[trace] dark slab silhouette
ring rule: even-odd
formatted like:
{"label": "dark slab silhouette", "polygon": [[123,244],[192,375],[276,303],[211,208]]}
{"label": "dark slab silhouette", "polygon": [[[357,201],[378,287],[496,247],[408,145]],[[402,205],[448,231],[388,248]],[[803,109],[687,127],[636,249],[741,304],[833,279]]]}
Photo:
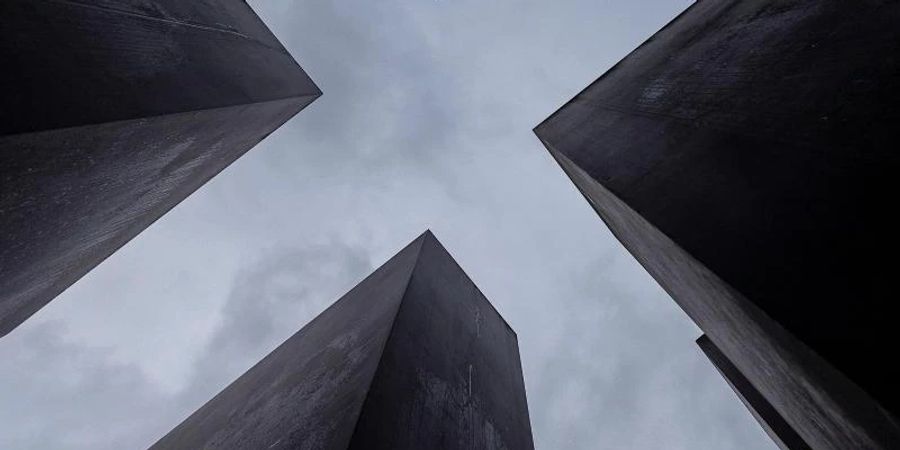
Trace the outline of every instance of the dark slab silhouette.
{"label": "dark slab silhouette", "polygon": [[65,289],[294,115],[322,93],[243,0],[6,0],[0,3],[0,57],[5,69],[0,71],[0,312],[0,336],[8,333]]}
{"label": "dark slab silhouette", "polygon": [[899,244],[889,216],[898,191],[893,180],[898,170],[897,125],[900,114],[900,2],[700,0],[685,11],[536,128],[539,138],[618,238],[812,448],[900,448],[898,366],[882,359],[896,352],[896,293],[891,281]]}
{"label": "dark slab silhouette", "polygon": [[705,334],[695,341],[701,349],[724,378],[766,432],[782,450],[806,450],[810,448],[776,410],[727,358]]}
{"label": "dark slab silhouette", "polygon": [[152,446],[152,450],[196,448],[262,449],[533,449],[533,445],[516,335],[431,233],[427,231]]}

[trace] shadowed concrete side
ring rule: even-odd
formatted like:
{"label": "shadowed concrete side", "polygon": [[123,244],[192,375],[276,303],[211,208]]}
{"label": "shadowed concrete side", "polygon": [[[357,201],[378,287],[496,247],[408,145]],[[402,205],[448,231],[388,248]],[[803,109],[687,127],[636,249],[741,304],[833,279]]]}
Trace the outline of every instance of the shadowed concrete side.
{"label": "shadowed concrete side", "polygon": [[900,158],[895,151],[900,98],[900,3],[793,0],[699,0],[534,129],[536,134],[619,240],[813,449],[896,448],[900,445],[898,369],[870,355],[894,354],[896,309],[892,280],[893,257],[900,249],[885,208],[896,201],[895,173],[900,169]]}
{"label": "shadowed concrete side", "polygon": [[289,97],[318,96],[321,92],[244,0],[90,0],[7,0],[0,3],[0,16],[4,19],[3,38],[0,42],[0,56],[9,69],[0,73],[3,106],[0,110],[0,135],[6,135],[157,116],[167,114],[277,100]]}
{"label": "shadowed concrete side", "polygon": [[516,334],[430,232],[423,244],[418,263],[413,273],[357,426],[350,449],[522,449],[534,449]]}

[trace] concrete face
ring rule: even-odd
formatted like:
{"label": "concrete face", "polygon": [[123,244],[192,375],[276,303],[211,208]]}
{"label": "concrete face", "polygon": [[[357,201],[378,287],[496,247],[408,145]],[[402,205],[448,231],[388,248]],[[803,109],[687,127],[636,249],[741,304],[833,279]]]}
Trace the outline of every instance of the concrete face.
{"label": "concrete face", "polygon": [[429,234],[422,244],[418,263],[412,275],[356,428],[350,449],[533,449],[533,445],[516,334],[435,238]]}
{"label": "concrete face", "polygon": [[710,360],[766,432],[782,450],[806,450],[810,448],[796,432],[760,393],[727,358],[705,334],[697,340],[697,344]]}
{"label": "concrete face", "polygon": [[194,2],[117,0],[91,1],[9,0],[0,3],[4,39],[0,40],[0,59],[15,70],[0,71],[0,88],[4,92],[0,114],[0,337],[3,336],[320,95],[319,90],[243,0],[205,0]]}
{"label": "concrete face", "polygon": [[896,75],[900,69],[900,3],[884,2],[700,0],[536,128],[536,133],[612,231],[741,371],[813,448],[890,448],[900,445],[900,430],[895,419],[900,397],[895,381],[900,370],[880,363],[872,354],[892,354],[895,341],[889,255],[900,249],[884,216],[895,195],[891,177],[898,167],[894,128],[899,118],[900,84]]}
{"label": "concrete face", "polygon": [[150,448],[154,449],[210,448],[335,449],[360,448],[411,449],[533,449],[516,335],[430,233],[426,232]]}
{"label": "concrete face", "polygon": [[0,53],[6,66],[17,70],[4,70],[0,77],[4,107],[0,109],[0,135],[23,133],[275,100],[290,97],[319,95],[318,89],[245,2],[241,0],[45,0],[8,0],[0,3],[4,26]]}

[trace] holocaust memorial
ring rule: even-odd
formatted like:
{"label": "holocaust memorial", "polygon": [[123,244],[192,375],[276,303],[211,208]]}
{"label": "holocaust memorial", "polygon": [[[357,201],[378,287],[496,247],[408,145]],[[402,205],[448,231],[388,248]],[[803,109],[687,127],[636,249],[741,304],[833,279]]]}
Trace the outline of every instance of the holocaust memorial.
{"label": "holocaust memorial", "polygon": [[[893,228],[900,92],[900,2],[818,0],[699,0],[536,127],[535,134],[611,231],[704,333],[696,343],[777,445],[784,449],[900,449],[900,370],[894,362],[896,316],[893,257],[900,249]],[[244,0],[7,0],[0,3],[3,106],[0,110],[0,338],[9,332],[321,95],[321,91]],[[534,448],[516,334],[431,233],[427,231],[158,441],[150,449],[530,449]]]}

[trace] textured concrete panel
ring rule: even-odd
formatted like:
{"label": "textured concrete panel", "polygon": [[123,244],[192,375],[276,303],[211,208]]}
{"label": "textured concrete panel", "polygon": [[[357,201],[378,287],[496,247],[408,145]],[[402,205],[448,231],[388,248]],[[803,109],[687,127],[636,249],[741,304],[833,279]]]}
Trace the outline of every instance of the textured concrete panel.
{"label": "textured concrete panel", "polygon": [[795,431],[761,394],[726,357],[707,336],[704,335],[697,339],[697,344],[710,360],[766,432],[782,450],[806,450],[810,448]]}
{"label": "textured concrete panel", "polygon": [[257,364],[152,446],[153,450],[172,449],[343,449],[347,447],[405,291],[416,263],[423,240],[419,237]]}
{"label": "textured concrete panel", "polygon": [[533,445],[516,334],[435,238],[429,234],[423,243],[418,262],[412,276],[357,426],[350,449],[533,449]]}
{"label": "textured concrete panel", "polygon": [[0,59],[9,70],[0,71],[0,89],[3,93],[3,106],[0,110],[0,135],[4,135],[122,120],[319,94],[319,90],[243,0],[44,0],[6,0],[0,3],[0,15],[3,19]]}
{"label": "textured concrete panel", "polygon": [[898,371],[870,355],[895,352],[892,259],[900,247],[885,215],[897,192],[891,178],[900,165],[894,148],[900,96],[900,2],[700,0],[537,127],[535,132],[618,238],[813,448],[895,448],[900,445]]}
{"label": "textured concrete panel", "polygon": [[532,439],[516,335],[430,232],[426,232],[150,448],[153,450],[194,448],[251,449],[466,449],[533,449]]}
{"label": "textured concrete panel", "polygon": [[194,2],[143,0],[70,1],[66,0],[8,0],[0,3],[3,27],[0,42],[0,59],[13,70],[0,71],[0,239],[0,336],[6,334],[316,98],[321,93],[248,6],[241,0],[206,0]]}

